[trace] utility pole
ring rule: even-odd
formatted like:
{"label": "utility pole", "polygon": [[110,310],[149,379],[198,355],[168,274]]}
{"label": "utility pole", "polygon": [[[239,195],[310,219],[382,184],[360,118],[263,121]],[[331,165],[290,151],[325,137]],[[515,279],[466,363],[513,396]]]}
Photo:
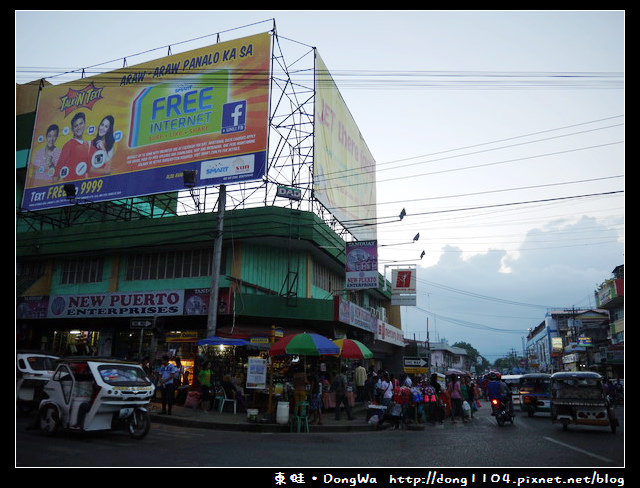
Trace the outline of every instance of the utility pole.
{"label": "utility pole", "polygon": [[217,228],[214,243],[214,250],[212,268],[210,294],[207,324],[207,337],[215,336],[217,328],[218,299],[219,291],[220,264],[221,262],[223,234],[224,214],[226,203],[226,185],[220,185],[218,201],[218,207]]}

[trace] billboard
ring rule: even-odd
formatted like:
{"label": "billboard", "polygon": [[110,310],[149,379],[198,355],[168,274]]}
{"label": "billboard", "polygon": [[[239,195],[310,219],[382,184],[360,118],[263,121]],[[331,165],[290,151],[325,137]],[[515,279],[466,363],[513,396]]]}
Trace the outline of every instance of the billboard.
{"label": "billboard", "polygon": [[346,243],[346,290],[353,290],[375,288],[379,287],[378,276],[378,262],[377,241],[357,241]]}
{"label": "billboard", "polygon": [[104,201],[180,190],[185,187],[182,176],[185,170],[196,170],[195,187],[262,179],[266,170],[271,52],[271,34],[263,33],[198,49],[64,84],[43,88],[39,98],[22,205],[25,210],[40,210],[69,204],[63,186],[73,184],[78,201]]}
{"label": "billboard", "polygon": [[336,218],[347,230],[359,240],[367,240],[376,239],[376,187],[375,162],[360,132],[328,70],[319,55],[316,54],[316,80],[314,118],[314,195]]}
{"label": "billboard", "polygon": [[391,302],[392,305],[407,306],[417,306],[416,275],[416,268],[392,269],[391,291],[392,295]]}

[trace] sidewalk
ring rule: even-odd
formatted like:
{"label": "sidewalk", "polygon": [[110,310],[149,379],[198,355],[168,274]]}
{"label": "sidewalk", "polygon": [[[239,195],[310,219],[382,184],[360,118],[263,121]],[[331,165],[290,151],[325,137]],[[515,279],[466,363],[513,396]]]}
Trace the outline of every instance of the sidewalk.
{"label": "sidewalk", "polygon": [[[290,432],[289,424],[280,424],[264,419],[265,415],[262,411],[258,416],[258,422],[249,421],[246,413],[238,412],[235,416],[232,412],[206,411],[174,405],[171,416],[160,414],[160,402],[156,400],[150,404],[150,415],[152,423],[161,423],[169,425],[181,425],[189,427],[223,430],[266,433],[281,433]],[[377,432],[376,426],[368,424],[366,418],[366,405],[357,404],[352,408],[353,420],[348,420],[343,411],[340,420],[335,420],[334,410],[324,410],[322,416],[323,425],[309,425],[310,433],[351,432]],[[408,430],[424,430],[426,425],[413,423],[406,426]]]}

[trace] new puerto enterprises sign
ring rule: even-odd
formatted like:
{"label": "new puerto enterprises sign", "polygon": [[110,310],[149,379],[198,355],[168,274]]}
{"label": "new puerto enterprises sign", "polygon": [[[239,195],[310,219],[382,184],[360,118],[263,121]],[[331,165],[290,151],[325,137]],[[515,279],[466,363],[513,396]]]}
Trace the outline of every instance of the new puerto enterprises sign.
{"label": "new puerto enterprises sign", "polygon": [[271,46],[271,34],[264,33],[218,44],[68,83],[44,88],[39,99],[22,206],[29,211],[68,205],[63,185],[74,184],[79,201],[104,201],[180,190],[184,188],[183,170],[196,170],[196,187],[260,179],[266,172]]}

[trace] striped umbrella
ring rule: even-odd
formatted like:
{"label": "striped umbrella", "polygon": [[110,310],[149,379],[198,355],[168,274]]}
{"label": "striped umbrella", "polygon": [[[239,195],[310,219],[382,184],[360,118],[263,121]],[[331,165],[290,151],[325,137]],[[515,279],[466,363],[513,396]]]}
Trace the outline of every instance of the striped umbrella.
{"label": "striped umbrella", "polygon": [[329,339],[316,333],[303,333],[287,335],[276,342],[269,350],[269,356],[292,355],[312,356],[329,355],[336,355],[340,352],[338,346]]}
{"label": "striped umbrella", "polygon": [[373,357],[372,351],[359,341],[351,339],[339,339],[332,341],[340,348],[339,357],[350,359],[368,359]]}

